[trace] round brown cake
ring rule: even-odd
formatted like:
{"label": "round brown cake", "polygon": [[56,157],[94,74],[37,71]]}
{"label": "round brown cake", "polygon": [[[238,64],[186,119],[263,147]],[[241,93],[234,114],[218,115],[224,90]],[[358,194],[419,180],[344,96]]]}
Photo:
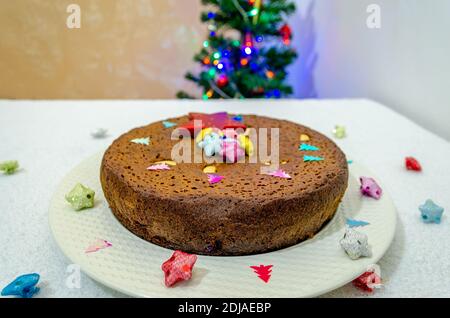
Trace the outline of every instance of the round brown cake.
{"label": "round brown cake", "polygon": [[[289,174],[290,178],[281,178],[261,173],[260,169],[267,162],[248,163],[216,163],[217,174],[224,177],[220,182],[213,184],[208,183],[208,176],[202,171],[207,163],[178,163],[167,170],[156,171],[146,170],[150,165],[163,160],[171,160],[172,147],[179,141],[171,139],[172,130],[190,121],[188,116],[168,119],[175,127],[165,128],[162,121],[134,129],[116,139],[104,154],[101,167],[101,182],[105,196],[113,213],[126,228],[140,237],[160,246],[192,253],[208,255],[240,255],[262,253],[290,246],[312,237],[332,218],[347,188],[348,168],[344,153],[327,137],[309,128],[292,122],[253,115],[243,115],[241,120],[249,128],[279,128],[279,143],[280,169]],[[301,134],[310,137],[305,143],[318,147],[317,151],[299,151]],[[130,142],[136,138],[150,137],[149,144]],[[324,158],[320,161],[305,161],[305,155]],[[194,138],[191,147],[196,147]],[[269,143],[272,137],[268,134]]]}

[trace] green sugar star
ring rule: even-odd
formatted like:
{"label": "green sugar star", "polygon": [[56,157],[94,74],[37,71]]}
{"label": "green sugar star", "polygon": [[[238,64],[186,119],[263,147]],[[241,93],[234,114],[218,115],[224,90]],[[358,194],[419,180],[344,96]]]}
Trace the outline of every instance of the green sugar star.
{"label": "green sugar star", "polygon": [[0,171],[3,171],[5,175],[10,175],[14,173],[15,173],[19,166],[19,165],[18,161],[14,161],[16,160],[12,161],[7,161],[0,163]]}
{"label": "green sugar star", "polygon": [[94,205],[94,200],[95,192],[91,189],[82,185],[82,184],[78,183],[65,197],[67,201],[71,204],[73,208],[77,211],[87,208],[92,208]]}
{"label": "green sugar star", "polygon": [[345,138],[346,136],[346,130],[344,126],[336,125],[333,131],[334,136],[339,139]]}

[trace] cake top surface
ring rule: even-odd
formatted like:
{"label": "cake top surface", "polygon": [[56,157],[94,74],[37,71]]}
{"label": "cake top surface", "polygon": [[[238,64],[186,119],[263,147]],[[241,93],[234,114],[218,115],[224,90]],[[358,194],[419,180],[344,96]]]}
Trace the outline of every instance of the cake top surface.
{"label": "cake top surface", "polygon": [[[172,148],[180,141],[171,139],[173,130],[189,122],[188,115],[166,120],[177,125],[169,128],[161,121],[131,130],[115,140],[105,153],[102,164],[112,171],[128,185],[142,194],[182,201],[188,199],[192,202],[206,198],[229,198],[230,201],[243,200],[262,203],[286,197],[311,194],[316,190],[327,185],[330,180],[347,171],[347,162],[344,154],[331,139],[309,128],[289,121],[253,115],[242,115],[242,121],[247,127],[268,129],[267,137],[270,156],[271,128],[279,128],[279,167],[292,178],[281,178],[261,173],[261,167],[268,165],[259,155],[256,163],[250,163],[247,156],[245,163],[225,163],[213,164],[217,169],[217,174],[224,177],[219,183],[209,184],[207,174],[203,172],[203,167],[210,165],[205,162],[199,163],[178,163],[169,170],[153,171],[146,169],[158,161],[171,160]],[[298,149],[302,142],[299,137],[303,134],[309,137],[307,144],[319,148],[315,151],[307,151]],[[130,141],[149,137],[149,144],[134,143]],[[305,161],[304,156],[312,156],[324,158],[320,161]],[[191,140],[192,154],[197,146],[193,137]]]}

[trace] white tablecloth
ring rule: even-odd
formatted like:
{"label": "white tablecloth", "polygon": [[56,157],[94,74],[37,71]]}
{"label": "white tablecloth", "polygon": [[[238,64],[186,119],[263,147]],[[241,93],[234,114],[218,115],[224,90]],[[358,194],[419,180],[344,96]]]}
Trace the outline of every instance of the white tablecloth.
{"label": "white tablecloth", "polygon": [[[115,297],[124,295],[108,288],[82,274],[80,290],[66,287],[68,259],[63,256],[51,235],[48,223],[48,210],[50,198],[61,178],[83,159],[107,147],[116,137],[134,127],[192,111],[205,112],[223,111],[261,114],[294,121],[307,125],[329,136],[335,123],[347,126],[348,138],[335,141],[351,159],[371,169],[385,186],[384,190],[392,196],[398,210],[398,225],[394,243],[380,262],[384,286],[369,297],[450,296],[450,218],[450,147],[449,143],[382,105],[366,100],[317,100],[261,101],[256,100],[227,102],[175,101],[0,101],[0,162],[9,159],[19,160],[22,170],[11,176],[0,175],[0,288],[22,273],[37,272],[41,274],[41,291],[37,297]],[[446,209],[441,225],[421,223],[418,207],[429,197]],[[332,297],[367,296],[350,284],[325,295]],[[424,171],[420,174],[405,171],[404,156],[414,156],[422,163]],[[97,127],[109,129],[109,136],[104,139],[93,139],[89,133]]]}

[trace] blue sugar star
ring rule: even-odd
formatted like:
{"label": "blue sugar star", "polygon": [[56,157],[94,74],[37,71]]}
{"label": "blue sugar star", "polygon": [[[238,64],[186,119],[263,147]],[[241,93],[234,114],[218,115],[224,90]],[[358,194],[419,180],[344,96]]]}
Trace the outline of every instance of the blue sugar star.
{"label": "blue sugar star", "polygon": [[1,292],[1,296],[18,296],[22,298],[30,298],[34,295],[39,291],[39,287],[36,287],[36,285],[39,281],[40,275],[36,273],[31,273],[33,274],[28,274],[22,275],[18,277],[4,288]]}
{"label": "blue sugar star", "polygon": [[299,150],[304,151],[318,151],[319,149],[318,147],[304,143],[302,143],[299,148]]}
{"label": "blue sugar star", "polygon": [[444,208],[439,206],[436,204],[430,199],[428,199],[424,204],[419,206],[419,208],[423,222],[428,223],[435,223],[439,224],[441,222],[441,218],[444,211]]}

